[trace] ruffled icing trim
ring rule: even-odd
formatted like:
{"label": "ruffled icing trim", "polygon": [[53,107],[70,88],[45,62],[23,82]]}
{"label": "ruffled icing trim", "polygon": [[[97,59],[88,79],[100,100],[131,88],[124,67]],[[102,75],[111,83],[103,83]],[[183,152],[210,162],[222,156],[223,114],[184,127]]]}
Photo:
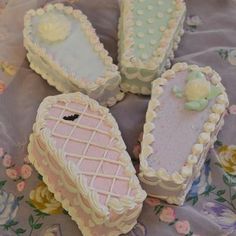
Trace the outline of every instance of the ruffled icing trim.
{"label": "ruffled icing trim", "polygon": [[[174,50],[176,50],[180,41],[180,37],[184,34],[183,28],[183,24],[185,16],[186,7],[184,1],[176,1],[176,10],[172,12],[170,21],[168,23],[168,27],[164,31],[160,43],[161,47],[158,48],[152,56],[145,61],[138,58],[134,56],[133,47],[134,43],[133,34],[133,30],[132,28],[134,24],[133,15],[133,8],[134,0],[127,1],[123,0],[121,2],[121,16],[119,22],[119,32],[118,34],[119,40],[118,44],[119,48],[119,65],[122,74],[128,79],[138,79],[145,82],[151,82],[156,76],[160,75],[167,66],[167,69],[170,65],[170,60],[167,58],[172,58]],[[141,70],[145,70],[149,72],[146,76],[141,73]],[[129,73],[129,68],[136,69],[134,73]]]}
{"label": "ruffled icing trim", "polygon": [[[120,217],[114,222],[106,223],[111,225],[118,223],[126,217],[126,221],[132,219],[138,216],[139,212],[135,211],[133,214],[129,215],[124,214],[127,210],[127,209],[132,210],[143,202],[146,197],[146,193],[142,190],[138,180],[135,175],[135,171],[133,167],[129,157],[125,150],[126,146],[121,138],[119,129],[117,124],[113,117],[109,116],[109,112],[107,108],[100,106],[95,100],[91,99],[87,96],[80,93],[73,93],[71,94],[65,94],[56,96],[52,96],[45,99],[41,104],[39,110],[33,130],[35,135],[39,135],[38,138],[40,138],[47,147],[52,158],[59,157],[55,159],[61,167],[64,172],[76,185],[78,189],[75,191],[79,191],[83,196],[87,196],[88,201],[90,205],[86,212],[89,212],[94,222],[98,224],[102,223],[109,215],[110,211],[113,211],[119,215],[123,214],[124,216]],[[105,207],[100,204],[98,200],[98,196],[88,188],[86,184],[84,184],[83,179],[74,176],[73,166],[69,162],[66,166],[63,161],[63,152],[56,150],[49,136],[50,134],[47,132],[42,132],[41,130],[45,125],[45,118],[51,105],[59,101],[69,102],[73,101],[74,102],[78,101],[82,104],[89,104],[90,108],[98,111],[105,116],[108,123],[112,125],[113,128],[111,132],[112,137],[118,140],[116,144],[121,153],[121,161],[125,163],[126,167],[125,171],[130,177],[130,185],[137,193],[132,199],[124,197],[118,200],[113,200],[109,202],[109,206]],[[92,208],[97,210],[95,212],[91,211],[91,207]],[[119,228],[119,224],[117,227]]]}
{"label": "ruffled icing trim", "polygon": [[[89,95],[95,92],[97,94],[102,94],[106,90],[112,91],[119,86],[121,79],[117,66],[113,64],[113,60],[108,54],[103,45],[96,34],[94,29],[91,24],[88,20],[86,16],[79,10],[75,10],[71,7],[59,3],[53,5],[51,4],[46,5],[44,8],[40,8],[36,10],[29,10],[24,18],[24,28],[23,32],[24,38],[24,45],[27,50],[33,50],[36,54],[44,59],[51,66],[53,70],[57,72],[71,82],[71,84],[76,86],[85,93]],[[60,65],[53,60],[52,56],[48,54],[46,50],[40,47],[32,41],[32,27],[32,18],[36,15],[43,17],[45,13],[49,13],[54,10],[56,10],[59,14],[62,13],[70,16],[76,19],[81,25],[81,27],[93,48],[94,52],[100,57],[105,66],[105,70],[103,74],[93,82],[78,79],[72,74],[65,70],[64,71],[63,65]],[[63,86],[58,86],[61,92],[65,92]],[[51,81],[51,85],[56,82]],[[48,80],[47,76],[44,78]]]}
{"label": "ruffled icing trim", "polygon": [[[183,189],[187,187],[186,183],[189,177],[191,177],[196,169],[200,171],[198,167],[200,159],[209,143],[214,142],[212,139],[212,134],[223,125],[223,116],[226,109],[229,104],[228,98],[225,89],[221,83],[221,79],[219,75],[209,67],[205,67],[201,68],[196,65],[188,65],[185,63],[177,63],[169,70],[164,73],[161,78],[156,79],[153,83],[152,92],[152,96],[148,106],[148,110],[146,114],[146,122],[144,126],[144,134],[142,144],[141,142],[142,150],[140,156],[140,167],[141,171],[139,175],[141,181],[149,185],[156,185],[163,182],[162,187],[168,189],[168,186],[163,183],[166,182],[170,182],[176,184],[176,188],[181,187]],[[185,166],[183,166],[179,172],[175,171],[172,175],[168,174],[167,170],[163,168],[155,170],[148,164],[147,159],[153,152],[152,144],[156,138],[152,135],[152,131],[155,127],[153,122],[156,116],[156,109],[160,106],[159,97],[164,93],[163,87],[167,84],[168,80],[173,79],[176,73],[187,70],[188,69],[195,71],[201,71],[211,78],[210,82],[214,85],[221,89],[221,94],[216,97],[216,101],[212,108],[207,122],[203,125],[203,129],[192,148],[192,150],[186,161]],[[180,204],[180,200],[176,198],[176,202],[172,199],[170,203]],[[164,199],[168,199],[167,195]]]}

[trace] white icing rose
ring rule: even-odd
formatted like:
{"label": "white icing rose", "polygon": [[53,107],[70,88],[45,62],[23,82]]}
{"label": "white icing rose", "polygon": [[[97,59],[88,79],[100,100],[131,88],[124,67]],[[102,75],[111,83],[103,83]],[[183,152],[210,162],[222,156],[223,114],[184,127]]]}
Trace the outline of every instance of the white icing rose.
{"label": "white icing rose", "polygon": [[188,101],[193,101],[205,98],[210,94],[211,88],[210,82],[205,79],[195,79],[187,82],[185,89],[185,94]]}
{"label": "white icing rose", "polygon": [[69,20],[64,15],[60,14],[55,14],[51,13],[43,16],[42,17],[38,26],[38,32],[41,38],[50,42],[54,42],[64,40],[69,35],[71,27]]}

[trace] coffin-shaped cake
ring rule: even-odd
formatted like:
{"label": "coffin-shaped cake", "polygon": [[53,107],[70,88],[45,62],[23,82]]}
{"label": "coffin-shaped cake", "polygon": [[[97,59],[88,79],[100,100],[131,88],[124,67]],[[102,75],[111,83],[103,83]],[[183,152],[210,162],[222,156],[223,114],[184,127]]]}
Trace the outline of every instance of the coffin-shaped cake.
{"label": "coffin-shaped cake", "polygon": [[59,91],[64,93],[80,91],[99,101],[101,104],[111,106],[123,98],[123,93],[120,92],[119,85],[121,80],[117,66],[113,64],[112,59],[104,48],[95,32],[95,30],[84,14],[79,10],[75,10],[71,7],[60,4],[53,5],[49,4],[44,7],[37,10],[31,10],[25,15],[24,24],[24,45],[28,52],[27,56],[30,63],[30,67],[42,76],[51,85],[56,87]]}
{"label": "coffin-shaped cake", "polygon": [[118,126],[115,120],[109,112],[107,108],[101,106],[94,100],[78,92],[48,97],[41,103],[30,139],[29,149],[29,159],[43,177],[44,182],[48,185],[50,191],[54,193],[56,198],[69,213],[76,222],[84,236],[114,236],[130,231],[135,224],[142,208],[142,204],[147,194],[142,190],[124,143],[121,136]]}
{"label": "coffin-shaped cake", "polygon": [[141,144],[142,150],[140,156],[140,172],[139,176],[144,188],[150,196],[158,197],[165,200],[171,204],[182,205],[194,179],[200,174],[200,170],[203,164],[209,150],[215,141],[218,132],[222,126],[225,112],[228,105],[228,99],[223,86],[219,75],[209,67],[201,68],[195,65],[188,65],[185,63],[179,63],[174,65],[172,69],[167,71],[159,78],[153,82],[151,99],[148,106],[144,128],[143,140]]}
{"label": "coffin-shaped cake", "polygon": [[183,33],[183,25],[186,9],[184,1],[180,0],[121,0],[121,15],[119,23],[119,65],[122,77],[121,87],[123,91],[148,95],[151,93],[151,82],[159,76],[165,69],[165,68],[170,66],[170,58],[173,58],[173,51],[177,48],[180,41],[180,37]]}

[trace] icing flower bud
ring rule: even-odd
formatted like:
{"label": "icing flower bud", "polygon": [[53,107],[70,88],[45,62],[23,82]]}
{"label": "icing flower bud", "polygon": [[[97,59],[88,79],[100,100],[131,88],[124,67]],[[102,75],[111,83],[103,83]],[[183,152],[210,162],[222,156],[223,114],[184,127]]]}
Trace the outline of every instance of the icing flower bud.
{"label": "icing flower bud", "polygon": [[61,14],[55,14],[51,13],[43,16],[39,23],[38,28],[38,32],[41,38],[50,42],[54,42],[64,40],[69,34],[71,27],[69,20],[63,15]]}
{"label": "icing flower bud", "polygon": [[202,80],[198,79],[194,79],[189,81],[188,81],[185,88],[185,94],[188,101],[192,101],[201,99],[206,98],[209,94],[211,90],[211,87],[210,82],[205,79]]}

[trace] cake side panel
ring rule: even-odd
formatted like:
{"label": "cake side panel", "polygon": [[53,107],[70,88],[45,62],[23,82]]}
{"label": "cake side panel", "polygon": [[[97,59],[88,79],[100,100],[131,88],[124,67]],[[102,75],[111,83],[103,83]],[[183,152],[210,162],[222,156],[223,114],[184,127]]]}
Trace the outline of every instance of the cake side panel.
{"label": "cake side panel", "polygon": [[[136,57],[135,57],[132,46],[134,34],[129,33],[129,31],[133,32],[133,28],[135,27],[135,23],[133,18],[133,11],[127,9],[129,8],[133,9],[132,5],[134,5],[133,1],[128,2],[126,1],[122,1],[121,6],[121,15],[119,23],[119,34],[118,32],[119,40],[119,65],[121,73],[122,79],[121,87],[123,91],[127,91],[138,94],[149,95],[151,92],[151,82],[163,73],[167,69],[170,67],[170,59],[172,59],[174,55],[174,50],[176,50],[180,41],[180,38],[183,34],[183,24],[185,17],[185,6],[181,2],[181,7],[176,14],[178,16],[175,20],[176,25],[174,26],[173,20],[169,22],[171,29],[168,29],[168,36],[164,37],[165,32],[163,32],[163,43],[161,43],[166,45],[158,46],[154,51],[161,49],[162,50],[161,57],[160,55],[161,60],[156,58],[155,56],[151,57],[148,63],[143,59],[142,60]],[[150,20],[148,15],[146,20]],[[166,38],[170,39],[169,42]],[[140,80],[142,83],[137,82]],[[139,50],[145,50],[144,48]]]}
{"label": "cake side panel", "polygon": [[153,178],[149,178],[144,175],[141,179],[142,181],[141,185],[145,189],[149,196],[155,197],[166,200],[169,204],[183,205],[187,194],[191,187],[193,182],[200,174],[208,153],[210,149],[213,145],[216,139],[218,133],[222,127],[224,123],[224,117],[222,116],[217,126],[215,131],[212,135],[211,137],[211,141],[205,148],[203,152],[199,158],[198,162],[194,168],[193,173],[193,175],[188,178],[187,178],[185,182],[180,184],[173,183],[173,181],[156,180],[158,179],[153,180]]}
{"label": "cake side panel", "polygon": [[[55,86],[59,91],[66,92],[71,92],[80,91],[97,100],[104,105],[111,106],[123,99],[123,95],[119,90],[119,86],[121,79],[116,65],[112,64],[112,58],[108,56],[108,53],[100,42],[91,24],[83,14],[78,10],[74,10],[70,7],[66,7],[61,4],[49,5],[39,9],[37,11],[31,10],[25,15],[24,41],[24,45],[26,49],[31,51],[31,57],[34,56],[50,65],[50,69],[36,65],[31,62],[31,67],[41,74],[44,78],[48,80],[49,84]],[[93,71],[90,70],[90,67],[84,66],[80,66],[76,61],[81,62],[81,58],[79,55],[79,61],[73,53],[77,52],[81,53],[81,50],[75,50],[71,51],[71,47],[72,43],[67,43],[67,48],[63,54],[61,46],[53,52],[49,52],[55,43],[57,47],[59,43],[65,45],[64,41],[72,40],[74,32],[73,28],[76,28],[76,26],[81,27],[81,32],[85,33],[85,38],[80,43],[83,49],[86,48],[82,43],[86,41],[91,47],[91,54],[95,55],[97,59],[95,60],[103,65],[103,70],[99,74],[95,76],[93,81],[89,81],[88,78],[92,76]],[[67,36],[64,40],[51,43],[50,46],[41,45],[45,40],[34,41],[40,36],[36,26],[38,25],[38,29],[42,24],[44,24],[41,30],[48,38],[55,38],[57,34],[61,37],[59,33],[62,30],[60,24],[54,21],[55,16],[59,17],[63,17],[70,20],[71,28]],[[81,74],[85,68],[88,68],[86,76],[74,73],[71,67],[71,62],[69,66],[59,61],[58,58],[65,59],[68,63],[68,59],[66,56],[69,52],[71,56],[69,59],[76,63],[76,71]],[[49,29],[52,23],[56,24],[52,31],[56,31],[54,36]],[[84,61],[86,65],[92,61],[85,57],[82,61]],[[47,22],[44,18],[50,16],[51,21]],[[52,70],[56,72],[56,77],[50,73]],[[39,24],[39,19],[43,21]],[[31,26],[35,24],[35,28]]]}
{"label": "cake side panel", "polygon": [[[155,81],[153,85],[152,97],[149,103],[148,109],[146,117],[146,122],[144,126],[144,134],[142,144],[142,151],[140,156],[141,166],[141,172],[139,175],[141,181],[150,186],[146,188],[148,194],[155,195],[158,191],[159,197],[170,198],[168,201],[176,204],[181,204],[190,187],[194,177],[196,176],[196,172],[199,173],[211,144],[213,143],[220,128],[223,124],[223,115],[228,104],[228,99],[224,88],[220,82],[220,76],[209,67],[201,68],[195,65],[188,66],[186,63],[177,63],[172,69],[164,73],[162,77]],[[189,157],[187,151],[186,162],[179,171],[179,168],[169,171],[160,164],[151,165],[147,158],[153,157],[155,159],[154,153],[156,149],[153,145],[158,135],[154,133],[156,123],[154,122],[159,113],[159,112],[163,113],[161,106],[163,105],[163,101],[159,100],[161,96],[166,91],[161,86],[167,86],[168,80],[174,78],[177,73],[186,71],[188,69],[191,76],[200,76],[202,79],[192,82],[188,82],[192,80],[192,78],[188,79],[187,83],[195,86],[197,84],[202,86],[204,84],[208,86],[211,85],[205,92],[207,91],[207,96],[211,97],[202,109],[204,110],[207,106],[210,107],[210,112],[205,112],[207,116],[206,120],[199,117],[202,122],[200,124],[200,130],[196,132],[196,136],[192,145],[189,150]],[[183,99],[180,88],[175,88],[175,92],[181,95],[178,99]],[[191,96],[205,96],[202,92],[192,93]],[[169,142],[167,140],[166,143],[163,147],[168,149]],[[166,190],[171,191],[175,191],[175,194],[166,192]],[[218,92],[212,97],[212,91]],[[204,78],[202,73],[203,73],[208,77]],[[176,196],[181,198],[173,200]],[[172,165],[168,165],[168,168],[173,167]],[[169,123],[167,121],[166,126],[168,127]],[[164,99],[167,104],[168,99]],[[160,188],[158,190],[157,188],[159,184]],[[169,95],[174,97],[174,94]],[[194,73],[190,73],[192,70]],[[158,165],[158,170],[156,169]],[[166,185],[162,183],[167,183]]]}
{"label": "cake side panel", "polygon": [[[97,236],[101,235],[103,236],[107,235],[112,236],[120,235],[122,233],[126,233],[130,231],[136,223],[137,214],[141,212],[142,205],[139,206],[134,210],[127,212],[126,219],[122,219],[122,216],[117,215],[111,212],[111,220],[113,217],[114,221],[108,220],[100,219],[100,222],[94,222],[91,217],[92,210],[87,201],[85,196],[83,196],[77,191],[76,186],[71,180],[67,178],[63,170],[59,171],[61,168],[53,159],[49,154],[45,152],[45,148],[41,142],[37,141],[34,134],[32,134],[29,146],[29,158],[41,175],[48,186],[50,191],[54,193],[57,200],[62,203],[63,206],[69,213],[76,222],[82,231],[84,235],[93,235]],[[96,217],[99,219],[99,216]],[[42,157],[44,158],[42,161]]]}

